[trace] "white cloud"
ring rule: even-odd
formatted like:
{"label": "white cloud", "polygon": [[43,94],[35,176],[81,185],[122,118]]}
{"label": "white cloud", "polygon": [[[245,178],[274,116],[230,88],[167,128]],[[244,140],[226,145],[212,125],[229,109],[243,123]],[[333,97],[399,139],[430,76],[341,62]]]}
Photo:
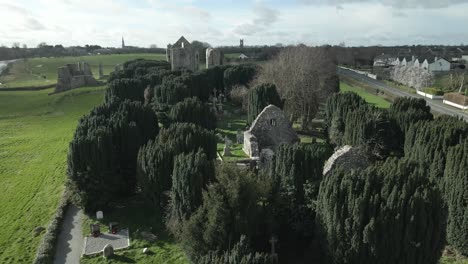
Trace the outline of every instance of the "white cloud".
{"label": "white cloud", "polygon": [[322,5],[334,5],[338,6],[343,4],[358,3],[379,3],[388,6],[399,8],[443,8],[455,5],[464,3],[468,3],[468,0],[298,0],[298,2],[303,4]]}
{"label": "white cloud", "polygon": [[337,44],[343,41],[348,45],[370,45],[381,44],[385,45],[408,44],[453,44],[468,43],[468,34],[463,25],[468,25],[468,0],[437,1],[433,0],[411,0],[407,1],[373,0],[296,0],[295,4],[285,3],[278,5],[266,0],[252,0],[247,4],[229,0],[208,6],[207,1],[187,0],[166,1],[160,0],[144,0],[137,3],[120,0],[0,0],[0,44],[10,45],[14,42],[26,43],[30,48],[43,41],[52,44],[75,45],[96,44],[104,46],[120,46],[120,37],[124,36],[127,45],[146,46],[153,44],[163,47],[176,41],[182,34],[190,40],[196,39],[215,45],[237,45],[239,38],[244,38],[247,45],[256,45],[281,43],[286,44]]}
{"label": "white cloud", "polygon": [[280,12],[277,10],[270,8],[266,6],[261,2],[257,2],[253,9],[254,17],[251,21],[247,22],[241,24],[236,26],[233,30],[234,33],[244,36],[248,36],[264,31],[274,24],[274,23],[278,21]]}

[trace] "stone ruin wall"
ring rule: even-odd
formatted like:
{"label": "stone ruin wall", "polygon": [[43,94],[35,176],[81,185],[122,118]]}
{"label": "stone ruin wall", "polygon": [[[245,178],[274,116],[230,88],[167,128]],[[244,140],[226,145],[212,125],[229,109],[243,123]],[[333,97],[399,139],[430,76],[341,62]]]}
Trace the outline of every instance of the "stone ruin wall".
{"label": "stone ruin wall", "polygon": [[102,84],[95,79],[92,73],[91,68],[89,64],[84,62],[80,62],[75,64],[68,64],[62,67],[58,67],[58,78],[56,87],[55,92],[60,92],[69,90],[85,86],[94,86]]}
{"label": "stone ruin wall", "polygon": [[192,48],[188,47],[186,48],[172,48],[170,52],[170,55],[171,69],[174,70],[178,69],[183,68],[190,70],[194,72],[198,70],[198,52],[194,52]]}
{"label": "stone ruin wall", "polygon": [[221,51],[217,49],[207,48],[206,51],[206,67],[207,69],[215,66],[223,65],[223,55]]}

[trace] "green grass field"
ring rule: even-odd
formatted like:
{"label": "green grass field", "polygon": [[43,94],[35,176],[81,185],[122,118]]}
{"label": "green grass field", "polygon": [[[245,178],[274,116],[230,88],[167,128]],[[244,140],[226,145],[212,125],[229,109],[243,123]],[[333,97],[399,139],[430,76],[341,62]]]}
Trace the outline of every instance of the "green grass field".
{"label": "green grass field", "polygon": [[91,65],[94,76],[98,79],[98,66],[101,62],[103,66],[104,74],[108,74],[113,71],[116,65],[137,58],[153,59],[158,60],[165,60],[165,54],[114,54],[112,55],[99,55],[76,57],[35,58],[19,60],[12,64],[8,74],[0,76],[0,88],[11,87],[40,86],[54,84],[57,82],[57,68],[69,63],[74,63],[82,61],[87,62]]}
{"label": "green grass field", "polygon": [[354,92],[358,94],[360,96],[367,102],[376,106],[376,107],[385,108],[389,108],[391,103],[380,97],[378,95],[372,94],[368,92],[364,89],[360,87],[354,86],[352,86],[344,82],[340,82],[340,91],[346,92],[347,91]]}
{"label": "green grass field", "polygon": [[4,264],[15,263],[31,263],[34,257],[39,242],[43,235],[33,236],[33,230],[38,226],[47,227],[55,211],[64,188],[63,186],[66,178],[66,161],[68,146],[80,117],[88,112],[103,99],[104,86],[93,88],[82,88],[50,96],[46,95],[53,89],[30,92],[0,92],[0,221],[0,263]]}

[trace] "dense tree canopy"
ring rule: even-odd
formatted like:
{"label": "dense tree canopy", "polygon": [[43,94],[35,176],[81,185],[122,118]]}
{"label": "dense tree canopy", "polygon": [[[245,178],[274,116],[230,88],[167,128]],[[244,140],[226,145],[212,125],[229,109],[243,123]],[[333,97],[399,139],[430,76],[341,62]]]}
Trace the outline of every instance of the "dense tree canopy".
{"label": "dense tree canopy", "polygon": [[336,64],[333,54],[329,49],[321,47],[308,47],[304,45],[298,45],[298,46],[283,48],[276,57],[263,65],[261,70],[256,79],[256,83],[272,83],[276,85],[280,96],[285,100],[284,110],[290,115],[292,121],[302,121],[302,128],[307,129],[312,120],[318,112],[321,106],[330,95],[338,91],[337,83]]}
{"label": "dense tree canopy", "polygon": [[214,179],[214,166],[213,161],[208,160],[206,155],[201,148],[196,152],[191,152],[187,154],[182,153],[175,157],[174,162],[174,167],[172,175],[172,183],[168,225],[173,233],[177,235],[181,226],[183,221],[187,220],[192,214],[202,203],[202,192],[207,184]]}
{"label": "dense tree canopy", "polygon": [[203,103],[196,97],[187,98],[183,101],[176,104],[172,107],[170,111],[169,116],[172,122],[193,123],[210,130],[214,130],[216,127],[216,116],[208,105]]}
{"label": "dense tree canopy", "polygon": [[275,85],[267,83],[256,86],[248,92],[248,118],[247,122],[251,124],[266,106],[272,104],[282,109],[283,103],[276,89]]}
{"label": "dense tree canopy", "polygon": [[252,64],[241,64],[239,65],[231,66],[224,71],[224,84],[225,88],[230,88],[236,85],[250,86],[249,85],[249,84],[253,79],[257,73],[259,69],[258,65]]}
{"label": "dense tree canopy", "polygon": [[468,137],[465,137],[464,143],[462,143],[454,147],[450,148],[447,157],[447,164],[445,170],[445,195],[448,208],[447,239],[450,244],[459,252],[468,257],[468,157]]}
{"label": "dense tree canopy", "polygon": [[242,235],[238,243],[235,244],[232,248],[221,253],[216,251],[212,251],[208,253],[208,254],[197,259],[194,263],[199,264],[224,264],[228,263],[245,264],[269,264],[273,263],[273,261],[268,254],[264,253],[253,252],[248,243],[248,239],[246,236]]}
{"label": "dense tree canopy", "polygon": [[419,164],[403,160],[390,159],[383,163],[379,163],[364,170],[345,171],[340,169],[335,170],[322,181],[318,197],[317,208],[317,226],[325,249],[333,263],[393,263],[410,264],[437,263],[444,245],[445,219],[441,195],[436,186],[430,182],[427,176],[428,172]]}
{"label": "dense tree canopy", "polygon": [[174,157],[182,153],[189,153],[202,148],[208,160],[213,160],[216,156],[216,138],[213,132],[209,131],[194,124],[182,123],[175,123],[168,128],[162,129],[155,140],[150,140],[146,145],[142,146],[138,154],[138,159],[137,173],[138,183],[144,195],[154,203],[159,208],[160,202],[165,200],[163,194],[171,189],[172,183],[172,175],[174,168]]}
{"label": "dense tree canopy", "polygon": [[82,118],[79,123],[69,149],[68,158],[68,175],[83,206],[87,209],[94,209],[105,205],[117,196],[130,194],[134,191],[136,180],[135,176],[136,164],[136,158],[139,147],[158,134],[158,121],[155,113],[141,103],[128,101],[120,102],[115,102],[97,107],[88,115]]}
{"label": "dense tree canopy", "polygon": [[133,101],[137,101],[144,102],[144,91],[145,87],[141,81],[137,79],[116,79],[108,84],[108,87],[106,91],[105,98],[105,102],[109,103],[115,100],[123,100],[128,99]]}
{"label": "dense tree canopy", "polygon": [[[190,218],[184,226],[181,238],[181,242],[188,254],[192,259],[196,259],[207,254],[211,251],[224,251],[229,249],[229,245],[240,239],[241,235],[245,235],[253,240],[260,235],[266,226],[260,217],[263,208],[260,202],[261,198],[259,190],[259,185],[254,175],[238,169],[231,165],[223,165],[218,168],[216,175],[217,182],[208,186],[207,190],[203,193],[203,204]],[[266,242],[266,237],[262,241]]]}

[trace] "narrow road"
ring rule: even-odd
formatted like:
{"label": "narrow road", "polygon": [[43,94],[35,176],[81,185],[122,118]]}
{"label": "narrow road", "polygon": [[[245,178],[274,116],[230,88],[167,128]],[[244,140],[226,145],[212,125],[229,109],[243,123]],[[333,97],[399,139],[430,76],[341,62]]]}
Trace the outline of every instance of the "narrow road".
{"label": "narrow road", "polygon": [[349,70],[338,67],[338,74],[349,77],[364,83],[377,89],[383,90],[392,94],[396,96],[403,97],[407,97],[422,98],[426,100],[427,105],[429,105],[433,111],[443,114],[454,116],[458,116],[468,122],[468,114],[462,112],[462,110],[443,104],[442,100],[431,100],[418,95],[409,93],[398,89],[388,85],[382,81],[376,80]]}
{"label": "narrow road", "polygon": [[56,251],[54,260],[54,264],[76,264],[80,263],[80,259],[82,251],[83,243],[82,223],[83,219],[83,211],[74,205],[72,203],[68,208],[62,225],[60,233],[58,238]]}

